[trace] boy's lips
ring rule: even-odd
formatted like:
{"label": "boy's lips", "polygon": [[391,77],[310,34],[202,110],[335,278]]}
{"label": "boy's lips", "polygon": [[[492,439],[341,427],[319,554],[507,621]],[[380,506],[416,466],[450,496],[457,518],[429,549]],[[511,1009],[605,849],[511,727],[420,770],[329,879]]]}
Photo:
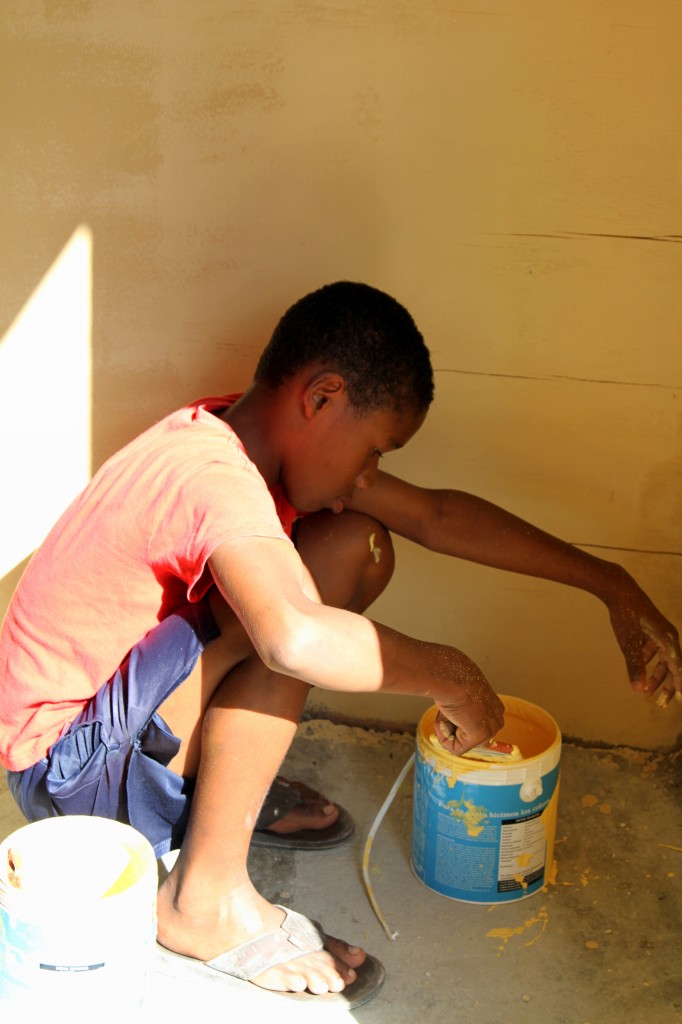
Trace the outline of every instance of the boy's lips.
{"label": "boy's lips", "polygon": [[329,508],[335,513],[341,513],[352,500],[354,491],[355,489],[348,494],[338,496],[330,502]]}
{"label": "boy's lips", "polygon": [[351,492],[350,494],[339,496],[333,500],[330,506],[334,513],[341,513],[352,500],[353,495]]}

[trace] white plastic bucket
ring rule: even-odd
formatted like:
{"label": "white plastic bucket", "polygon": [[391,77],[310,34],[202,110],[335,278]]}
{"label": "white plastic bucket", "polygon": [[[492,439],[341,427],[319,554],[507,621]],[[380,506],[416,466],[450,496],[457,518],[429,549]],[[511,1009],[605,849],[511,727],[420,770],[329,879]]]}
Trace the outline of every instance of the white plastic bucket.
{"label": "white plastic bucket", "polygon": [[505,709],[505,726],[496,739],[519,746],[523,760],[509,763],[478,761],[449,754],[434,736],[435,706],[427,711],[418,725],[415,765],[412,858],[413,873],[429,888],[442,895],[464,902],[494,904],[526,898],[543,888],[552,865],[558,801],[561,745],[561,734],[555,721],[546,711],[520,698],[501,696]]}
{"label": "white plastic bucket", "polygon": [[137,1021],[155,952],[158,873],[155,855],[147,839],[130,826],[99,817],[65,816],[36,821],[12,833],[0,846],[0,1018],[19,1022],[52,1019],[67,1008],[100,1021]]}

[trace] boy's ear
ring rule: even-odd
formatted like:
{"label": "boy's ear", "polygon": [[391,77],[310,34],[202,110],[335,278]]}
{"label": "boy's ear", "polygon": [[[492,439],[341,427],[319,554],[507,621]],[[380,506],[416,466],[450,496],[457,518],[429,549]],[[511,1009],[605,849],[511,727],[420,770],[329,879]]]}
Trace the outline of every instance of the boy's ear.
{"label": "boy's ear", "polygon": [[305,391],[305,414],[310,419],[327,406],[330,401],[336,399],[345,392],[345,382],[339,374],[333,373],[320,373],[310,380]]}

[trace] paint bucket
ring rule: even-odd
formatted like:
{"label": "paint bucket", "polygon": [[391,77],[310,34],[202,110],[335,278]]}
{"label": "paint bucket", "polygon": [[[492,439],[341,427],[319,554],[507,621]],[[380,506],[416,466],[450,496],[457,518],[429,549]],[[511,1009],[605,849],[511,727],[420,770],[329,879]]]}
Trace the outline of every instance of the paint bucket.
{"label": "paint bucket", "polygon": [[501,696],[505,709],[505,727],[495,738],[519,746],[521,761],[498,763],[454,756],[441,747],[433,731],[438,708],[428,709],[418,725],[415,764],[412,852],[412,867],[416,877],[430,889],[455,900],[486,904],[502,903],[530,897],[544,886],[552,867],[559,789],[561,735],[555,720],[538,706],[516,697]]}
{"label": "paint bucket", "polygon": [[139,1020],[147,978],[152,968],[155,952],[158,873],[155,855],[147,839],[130,826],[104,818],[85,816],[64,816],[41,820],[14,831],[0,846],[0,1018],[19,1022],[53,1018],[66,1009],[95,1015],[98,1022]]}

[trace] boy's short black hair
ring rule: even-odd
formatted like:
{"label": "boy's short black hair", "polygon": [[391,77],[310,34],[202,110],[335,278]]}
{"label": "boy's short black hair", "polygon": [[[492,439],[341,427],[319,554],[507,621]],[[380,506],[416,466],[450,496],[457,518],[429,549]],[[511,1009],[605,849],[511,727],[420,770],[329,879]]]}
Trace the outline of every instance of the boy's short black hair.
{"label": "boy's short black hair", "polygon": [[288,377],[309,365],[322,364],[337,371],[344,377],[351,406],[358,415],[381,410],[426,412],[433,398],[434,386],[429,351],[409,312],[392,297],[366,284],[343,281],[326,285],[302,298],[288,309],[279,321],[255,371],[255,378],[276,389]]}

